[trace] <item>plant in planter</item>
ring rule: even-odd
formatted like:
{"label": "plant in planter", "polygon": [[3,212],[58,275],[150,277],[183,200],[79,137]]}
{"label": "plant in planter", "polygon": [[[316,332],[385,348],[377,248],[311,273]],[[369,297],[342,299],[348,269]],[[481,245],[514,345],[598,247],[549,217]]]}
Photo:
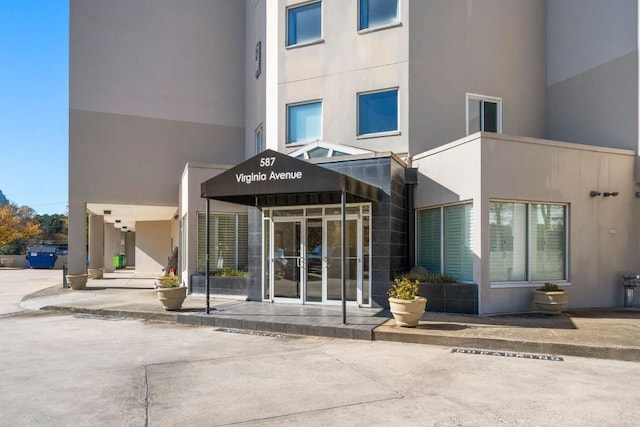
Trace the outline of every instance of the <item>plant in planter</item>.
{"label": "plant in planter", "polygon": [[560,314],[567,304],[568,296],[567,292],[559,288],[557,284],[548,282],[543,285],[543,287],[535,289],[533,292],[533,300],[542,314],[553,315]]}
{"label": "plant in planter", "polygon": [[398,326],[413,327],[417,326],[425,310],[427,299],[423,297],[417,296],[419,281],[410,279],[406,276],[403,276],[394,278],[394,283],[387,293],[389,297],[390,310],[394,317]]}
{"label": "plant in planter", "polygon": [[180,277],[171,272],[156,279],[156,293],[159,300],[163,305],[165,309],[169,311],[180,309],[186,297],[187,288],[181,285]]}

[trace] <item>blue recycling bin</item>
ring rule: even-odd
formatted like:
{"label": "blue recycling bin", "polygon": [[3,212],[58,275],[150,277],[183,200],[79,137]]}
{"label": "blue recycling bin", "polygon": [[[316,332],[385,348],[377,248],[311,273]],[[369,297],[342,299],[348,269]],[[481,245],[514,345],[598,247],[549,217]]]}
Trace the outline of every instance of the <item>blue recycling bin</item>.
{"label": "blue recycling bin", "polygon": [[38,246],[33,246],[27,249],[27,257],[29,268],[47,268],[52,269],[54,266],[57,259],[57,249],[55,246],[41,245],[36,245]]}

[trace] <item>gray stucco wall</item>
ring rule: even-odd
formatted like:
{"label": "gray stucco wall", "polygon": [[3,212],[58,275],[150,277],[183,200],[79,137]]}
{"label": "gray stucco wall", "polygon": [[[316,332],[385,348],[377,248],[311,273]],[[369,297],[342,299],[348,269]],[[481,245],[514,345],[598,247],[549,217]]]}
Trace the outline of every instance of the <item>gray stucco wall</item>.
{"label": "gray stucco wall", "polygon": [[502,133],[538,137],[544,137],[546,128],[545,107],[546,101],[545,0],[434,0],[429,1],[414,1],[410,3],[409,76],[409,115],[410,153],[419,153],[464,137],[466,132],[466,92],[502,98]]}
{"label": "gray stucco wall", "polygon": [[547,4],[548,98],[547,120],[548,124],[547,138],[615,148],[638,150],[638,9],[636,0],[615,0],[604,2],[597,0],[554,0]]}
{"label": "gray stucco wall", "polygon": [[245,2],[220,0],[189,0],[178,2],[167,0],[114,0],[109,2],[71,0],[70,5],[69,245],[69,272],[78,274],[84,270],[85,248],[84,225],[85,203],[92,202],[170,206],[177,206],[181,172],[187,162],[192,161],[236,164],[244,159],[245,145],[244,117],[245,65],[244,45],[245,33]]}

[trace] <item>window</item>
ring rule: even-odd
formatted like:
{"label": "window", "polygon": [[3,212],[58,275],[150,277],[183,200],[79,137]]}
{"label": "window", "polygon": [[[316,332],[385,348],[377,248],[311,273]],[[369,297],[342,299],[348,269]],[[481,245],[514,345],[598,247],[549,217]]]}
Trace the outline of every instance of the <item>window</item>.
{"label": "window", "polygon": [[287,46],[299,45],[321,40],[321,1],[296,7],[292,7],[287,10]]}
{"label": "window", "polygon": [[322,132],[322,103],[320,101],[307,103],[291,105],[287,106],[287,114],[288,128],[287,143],[308,142],[320,140]]}
{"label": "window", "polygon": [[358,94],[358,136],[390,132],[396,132],[399,130],[398,123],[398,89],[389,90]]}
{"label": "window", "polygon": [[256,154],[258,154],[265,150],[264,139],[264,134],[263,125],[261,124],[255,131],[255,146]]}
{"label": "window", "polygon": [[471,203],[460,204],[417,211],[417,263],[431,272],[441,272],[455,277],[459,280],[469,281],[473,280],[473,252],[471,247],[473,240],[472,223],[473,207]]}
{"label": "window", "polygon": [[467,134],[471,134],[480,131],[487,132],[502,133],[501,124],[501,99],[477,95],[467,94]]}
{"label": "window", "polygon": [[262,70],[262,56],[261,41],[260,41],[256,43],[255,52],[255,78],[259,78],[260,75]]}
{"label": "window", "polygon": [[567,209],[566,205],[530,203],[500,202],[490,202],[489,226],[490,250],[490,278],[491,282],[510,281],[539,281],[566,280],[566,258],[567,254],[566,237],[566,221]]}
{"label": "window", "polygon": [[359,19],[359,25],[358,29],[361,30],[378,27],[384,27],[398,22],[398,0],[360,0]]}
{"label": "window", "polygon": [[[211,271],[224,268],[230,268],[238,270],[246,270],[248,265],[248,218],[247,214],[235,214],[209,214],[210,240],[210,254],[209,267]],[[199,273],[204,273],[206,265],[206,235],[205,212],[198,212],[198,236],[197,269]]]}

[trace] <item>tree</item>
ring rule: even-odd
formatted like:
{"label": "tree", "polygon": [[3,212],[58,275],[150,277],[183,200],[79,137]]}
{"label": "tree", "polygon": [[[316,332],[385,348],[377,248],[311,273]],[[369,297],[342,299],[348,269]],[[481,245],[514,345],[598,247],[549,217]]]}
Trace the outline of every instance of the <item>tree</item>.
{"label": "tree", "polygon": [[12,204],[8,204],[0,208],[0,251],[5,254],[18,254],[23,253],[26,248],[26,240],[36,236],[41,232],[38,223],[35,219],[35,211],[31,208],[27,206],[18,207]]}
{"label": "tree", "polygon": [[10,202],[7,198],[2,191],[1,189],[0,192],[0,207],[10,204]]}
{"label": "tree", "polygon": [[42,215],[36,215],[34,219],[38,222],[41,233],[39,237],[43,240],[52,241],[61,241],[66,242],[67,238],[67,219],[66,215],[56,214],[51,215],[47,214]]}

